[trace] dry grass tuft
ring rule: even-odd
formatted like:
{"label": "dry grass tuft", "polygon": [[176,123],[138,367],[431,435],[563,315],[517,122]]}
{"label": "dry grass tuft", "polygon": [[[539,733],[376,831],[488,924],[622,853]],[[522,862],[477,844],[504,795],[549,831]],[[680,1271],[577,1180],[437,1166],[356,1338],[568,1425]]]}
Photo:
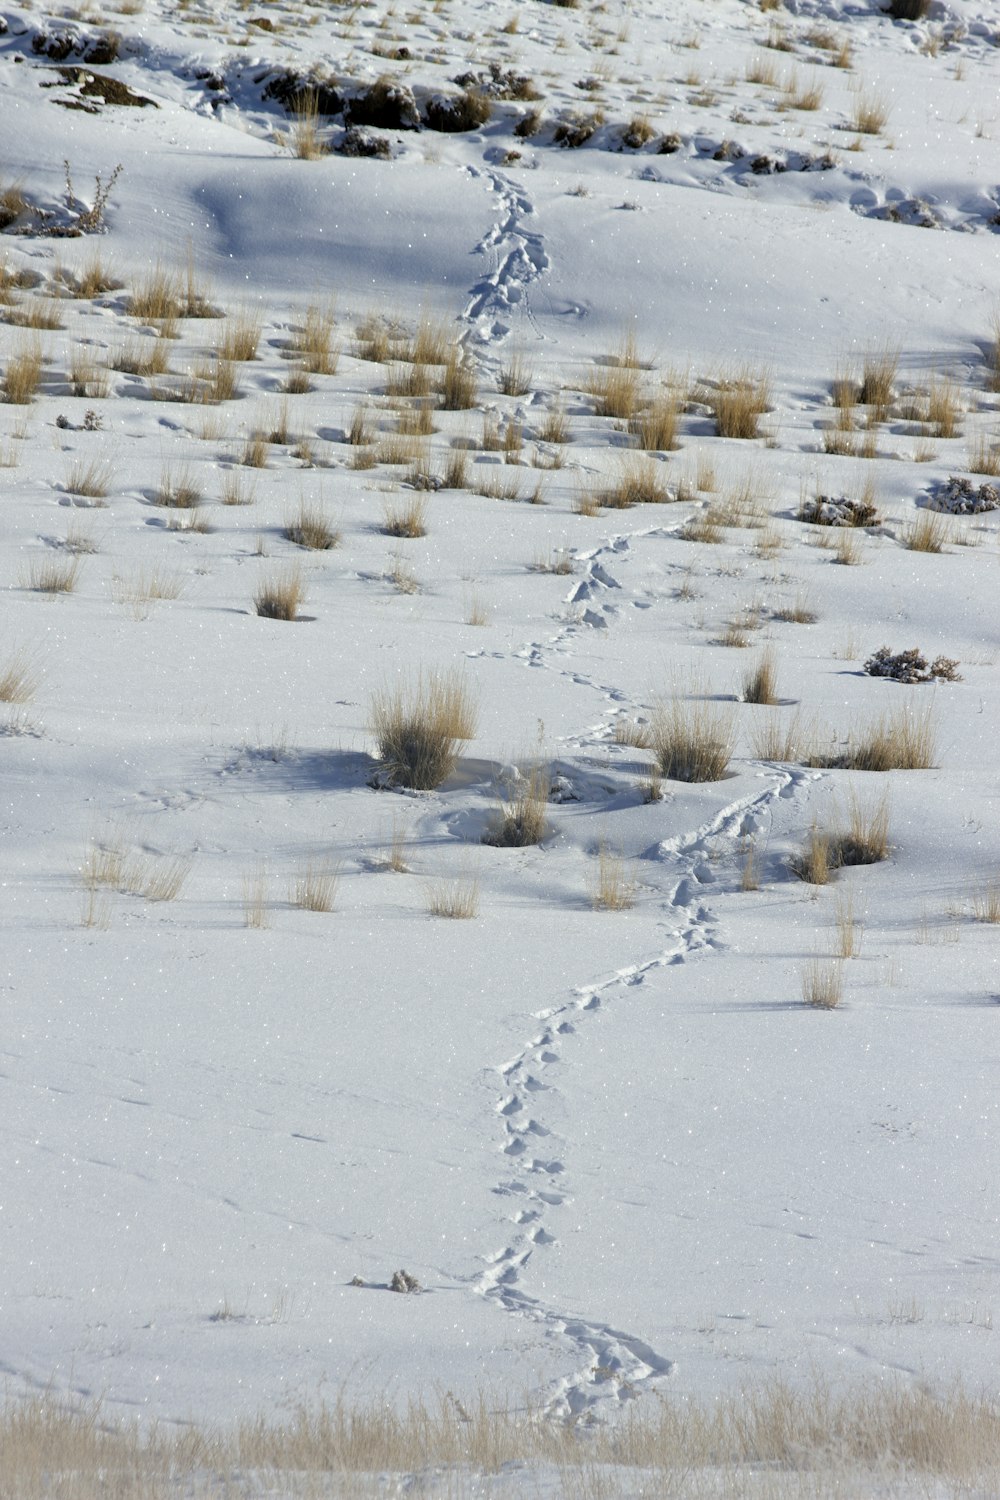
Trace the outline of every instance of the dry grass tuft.
{"label": "dry grass tuft", "polygon": [[319,103],[317,90],[308,88],[301,91],[295,98],[292,124],[286,136],[282,138],[281,144],[287,144],[293,155],[298,159],[311,161],[320,159],[328,154],[328,148],[321,134]]}
{"label": "dry grass tuft", "polygon": [[135,338],[124,345],[113,357],[112,366],[115,370],[144,377],[166,374],[168,367],[168,348],[166,342],[159,338]]}
{"label": "dry grass tuft", "polygon": [[805,594],[800,592],[792,602],[778,607],[774,613],[774,618],[787,623],[812,624],[817,621],[818,615]]}
{"label": "dry grass tuft", "polygon": [[741,697],[743,702],[774,707],[779,701],[777,694],[777,668],[774,653],[770,647],[763,651],[756,664],[745,673],[742,683]]}
{"label": "dry grass tuft", "polygon": [[237,470],[230,470],[223,477],[221,494],[220,498],[223,505],[230,506],[246,506],[254,503],[256,495],[254,484],[248,482],[245,476]]}
{"label": "dry grass tuft", "polygon": [[935,765],[936,743],[936,726],[931,708],[920,709],[904,706],[892,713],[881,716],[860,738],[851,737],[847,753],[838,763],[849,769],[877,772],[928,769]]}
{"label": "dry grass tuft", "polygon": [[906,549],[922,553],[939,554],[945,550],[945,544],[952,536],[952,526],[950,518],[946,513],[923,509],[919,512],[913,522],[903,529],[901,536]]}
{"label": "dry grass tuft", "polygon": [[106,497],[111,486],[111,466],[105,461],[96,458],[88,460],[81,459],[74,461],[67,476],[66,487],[69,492],[85,498],[102,499]]}
{"label": "dry grass tuft", "polygon": [[382,528],[385,534],[400,538],[418,538],[427,535],[426,517],[427,503],[423,494],[418,493],[392,501],[388,500],[384,503]]}
{"label": "dry grass tuft", "polygon": [[629,421],[635,417],[641,400],[640,372],[633,366],[625,363],[611,363],[600,367],[589,375],[585,385],[586,390],[594,400],[595,413],[599,416]]}
{"label": "dry grass tuft", "polygon": [[58,302],[50,298],[34,297],[27,301],[22,301],[7,314],[7,321],[14,326],[42,331],[53,331],[63,328],[62,317]]}
{"label": "dry grass tuft", "polygon": [[464,449],[452,449],[449,453],[442,478],[442,486],[447,489],[466,489],[468,482],[468,455]]}
{"label": "dry grass tuft", "polygon": [[638,882],[631,867],[620,852],[612,850],[602,841],[598,850],[597,867],[591,878],[589,890],[590,903],[594,910],[615,911],[627,910],[634,906],[638,888]]}
{"label": "dry grass tuft", "polygon": [[547,765],[534,765],[526,775],[521,775],[507,789],[509,795],[502,797],[499,809],[482,839],[483,844],[501,848],[534,846],[542,842],[546,834],[548,797],[551,787],[551,771]]}
{"label": "dry grass tuft", "polygon": [[994,884],[986,887],[976,893],[973,898],[973,912],[975,920],[981,923],[996,924],[1000,923],[1000,887]]}
{"label": "dry grass tuft", "polygon": [[154,497],[156,504],[166,507],[187,510],[193,509],[201,505],[202,495],[190,469],[183,467],[176,472],[168,465],[162,470],[159,488]]}
{"label": "dry grass tuft", "polygon": [[386,687],[372,696],[369,726],[376,743],[381,772],[391,784],[422,790],[433,790],[450,774],[456,764],[459,743],[475,737],[477,710],[470,688],[457,673],[433,674],[419,677],[415,685]]}
{"label": "dry grass tuft", "polygon": [[515,349],[501,366],[498,375],[498,388],[502,394],[517,397],[525,395],[531,390],[534,372],[523,352]]}
{"label": "dry grass tuft", "polygon": [[637,504],[664,504],[669,498],[667,488],[661,476],[661,466],[645,455],[629,455],[622,459],[612,486],[601,494],[600,503],[607,508],[618,509],[628,508]]}
{"label": "dry grass tuft", "polygon": [[300,570],[296,566],[273,574],[262,580],[254,596],[254,607],[257,615],[264,618],[285,621],[295,621],[304,598],[304,586]]}
{"label": "dry grass tuft", "polygon": [[260,469],[266,468],[268,463],[269,445],[268,439],[262,432],[255,432],[248,435],[244,443],[240,456],[239,461],[243,466]]}
{"label": "dry grass tuft", "polygon": [[74,591],[79,577],[80,569],[80,560],[78,556],[71,556],[67,558],[55,557],[33,558],[22,573],[21,578],[22,586],[37,592],[52,594],[70,593]]}
{"label": "dry grass tuft", "polygon": [[262,329],[262,315],[252,308],[242,308],[227,321],[218,345],[217,354],[219,360],[238,363],[245,363],[255,360]]}
{"label": "dry grass tuft", "polygon": [[163,571],[157,565],[150,568],[136,570],[126,575],[115,574],[112,579],[111,588],[113,601],[126,607],[134,619],[141,620],[147,617],[154,602],[161,600],[174,600],[181,596],[184,581],[180,575]]}
{"label": "dry grass tuft", "polygon": [[293,331],[288,347],[308,373],[316,375],[333,375],[336,371],[339,351],[332,347],[332,338],[335,319],[333,308],[329,306],[312,305],[307,308],[302,325]]}
{"label": "dry grass tuft", "polygon": [[659,397],[645,410],[630,420],[629,431],[637,440],[640,447],[648,451],[668,452],[679,448],[678,435],[680,412],[680,402],[676,393],[672,392]]}
{"label": "dry grass tuft", "polygon": [[478,877],[469,876],[450,881],[437,881],[428,888],[427,909],[430,915],[454,920],[471,920],[478,916],[480,893]]}
{"label": "dry grass tuft", "polygon": [[102,399],[108,395],[110,386],[108,370],[98,364],[86,348],[73,347],[70,357],[68,375],[72,393],[76,398],[93,399]]}
{"label": "dry grass tuft", "polygon": [[134,283],[127,309],[130,316],[147,323],[168,323],[178,317],[181,311],[179,286],[175,277],[157,265],[140,280]]}
{"label": "dry grass tuft", "polygon": [[568,417],[561,403],[557,403],[546,412],[545,418],[538,432],[538,440],[557,445],[564,445],[571,441]]}
{"label": "dry grass tuft", "polygon": [[838,897],[835,916],[837,932],[837,956],[842,959],[849,959],[857,957],[860,951],[862,928],[855,915],[854,896],[853,890],[849,889]]}
{"label": "dry grass tuft", "polygon": [[871,349],[864,355],[861,378],[857,396],[858,403],[870,407],[873,420],[885,420],[893,400],[899,360],[899,349],[892,345],[884,345]]}
{"label": "dry grass tuft", "polygon": [[283,534],[288,540],[306,549],[322,551],[334,548],[339,544],[341,537],[339,531],[331,525],[320,506],[302,500],[296,517],[285,524]]}
{"label": "dry grass tuft", "polygon": [[475,365],[471,357],[456,347],[452,347],[444,367],[439,388],[442,410],[466,410],[476,407],[478,400],[478,391]]}
{"label": "dry grass tuft", "polygon": [[242,903],[245,927],[261,931],[271,926],[271,916],[269,906],[269,884],[265,866],[260,862],[242,879]]}
{"label": "dry grass tuft", "polygon": [[841,959],[822,960],[817,958],[811,961],[804,969],[801,976],[801,988],[803,1001],[809,1007],[827,1010],[835,1008],[842,1002],[844,985]]}
{"label": "dry grass tuft", "polygon": [[0,702],[11,704],[26,704],[32,701],[40,683],[42,674],[38,660],[22,647],[16,651],[0,668]]}
{"label": "dry grass tuft", "polygon": [[931,384],[927,394],[925,420],[931,427],[933,437],[940,439],[952,439],[960,434],[959,419],[962,408],[957,385],[952,381],[944,379],[935,379]]}
{"label": "dry grass tuft", "polygon": [[853,106],[850,117],[850,128],[860,135],[879,135],[888,123],[890,112],[889,104],[876,89],[859,87],[856,92]]}
{"label": "dry grass tuft", "polygon": [[40,385],[43,362],[41,343],[36,338],[24,342],[9,354],[3,378],[3,399],[10,404],[21,405],[29,404],[34,398]]}
{"label": "dry grass tuft", "polygon": [[994,477],[1000,475],[1000,448],[987,434],[979,434],[969,449],[967,463],[969,472]]}
{"label": "dry grass tuft", "polygon": [[735,738],[734,714],[727,708],[714,706],[704,701],[685,701],[675,696],[668,701],[657,704],[653,712],[650,729],[653,749],[661,775],[669,779],[687,782],[707,782],[720,780],[726,773]]}
{"label": "dry grass tuft", "polygon": [[712,408],[719,437],[734,439],[753,439],[759,436],[758,418],[770,408],[771,401],[769,376],[764,372],[744,367],[721,377],[717,386],[707,397]]}
{"label": "dry grass tuft", "polygon": [[800,879],[810,884],[819,886],[828,884],[831,873],[831,851],[829,835],[814,823],[810,830],[804,849],[792,857],[790,866],[794,874]]}
{"label": "dry grass tuft", "polygon": [[859,801],[856,792],[852,789],[848,801],[848,825],[846,829],[835,832],[830,839],[832,860],[838,867],[870,865],[887,859],[889,852],[890,799],[888,792],[866,804]]}
{"label": "dry grass tuft", "polygon": [[412,340],[402,351],[401,357],[419,365],[446,365],[449,359],[453,348],[452,333],[447,324],[435,321],[426,316],[421,318]]}
{"label": "dry grass tuft", "polygon": [[322,913],[327,913],[333,910],[339,879],[338,867],[318,866],[309,863],[304,871],[295,876],[291,886],[290,899],[293,905],[303,910]]}

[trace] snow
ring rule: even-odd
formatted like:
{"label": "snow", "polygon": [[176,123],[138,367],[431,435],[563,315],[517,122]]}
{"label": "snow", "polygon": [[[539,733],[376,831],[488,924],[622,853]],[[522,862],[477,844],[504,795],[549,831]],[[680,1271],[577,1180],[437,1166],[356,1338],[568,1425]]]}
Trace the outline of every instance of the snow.
{"label": "snow", "polygon": [[[158,106],[59,109],[76,85],[31,50],[32,35],[66,26],[59,11],[10,9],[0,47],[6,182],[65,217],[65,158],[81,201],[121,162],[101,235],[3,234],[7,268],[33,278],[24,306],[99,253],[125,284],[90,300],[61,300],[36,401],[0,407],[0,671],[20,650],[40,667],[34,702],[2,706],[2,1299],[0,1361],[8,1391],[102,1398],[108,1412],[221,1423],[329,1393],[505,1390],[553,1413],[604,1416],[646,1392],[708,1399],[772,1377],[995,1387],[998,1157],[996,929],[973,918],[975,895],[997,879],[996,513],[957,517],[943,554],[907,550],[907,528],[980,439],[996,442],[998,398],[985,381],[996,301],[996,14],[971,0],[933,4],[926,22],[894,24],[871,4],[797,3],[765,16],[745,3],[504,8],[453,0],[413,16],[274,6],[275,33],[248,26],[242,9],[147,3],[120,17],[121,59],[105,69]],[[404,468],[353,469],[345,436],[360,400],[389,431],[384,367],[358,358],[353,333],[367,316],[444,319],[478,362],[478,408],[435,414],[431,467],[468,443],[469,487],[427,495],[427,536],[395,543],[381,530],[382,502],[408,485]],[[330,68],[341,85],[401,75],[423,100],[495,58],[533,78],[545,100],[539,135],[512,133],[530,104],[502,100],[477,132],[386,131],[394,159],[296,159],[275,137],[290,121],[261,83],[273,67]],[[261,314],[261,348],[222,409],[158,399],[156,381],[113,371],[107,397],[74,398],[65,375],[73,349],[104,361],[144,327],[127,315],[133,279],[189,266],[219,308]],[[457,667],[476,693],[479,723],[454,775],[435,793],[376,792],[368,705],[378,688]],[[677,504],[578,514],[580,496],[606,488],[630,443],[621,423],[595,416],[586,383],[632,332],[650,393],[668,378],[698,383],[675,452],[652,459]],[[900,397],[947,377],[960,393],[960,436],[939,439],[893,408],[870,460],[824,452],[832,379],[874,349],[898,350]],[[669,694],[731,706],[737,742],[727,779],[642,795],[651,756],[615,739],[616,724],[647,720]],[[933,715],[934,767],[880,775],[758,758],[755,729],[800,714],[832,759],[863,726],[900,707]],[[260,471],[238,466],[245,437],[280,413],[291,338],[310,304],[333,308],[339,367],[287,401],[290,430],[313,444],[313,465],[278,444]],[[788,863],[810,831],[889,794],[891,858],[812,887]],[[497,850],[479,842],[511,768],[542,756],[560,788],[541,847]],[[87,849],[106,842],[191,865],[176,901],[82,889]],[[858,496],[870,475],[882,524],[858,534],[861,566],[841,566],[796,514],[804,495]],[[741,366],[766,369],[772,397],[756,443],[717,438],[706,392]],[[719,546],[684,540],[684,523],[747,480],[782,547],[770,557],[752,527],[727,526]],[[882,644],[957,659],[962,681],[906,688],[865,676],[860,664]],[[833,958],[848,899],[861,932],[835,1012],[803,1005],[799,977],[812,957]],[[296,623],[258,619],[251,600],[262,577],[295,562],[307,591]],[[594,911],[588,896],[603,845],[623,853],[638,896],[627,911]],[[50,597],[29,586],[31,566],[65,559],[69,528],[91,540],[74,592]],[[745,79],[757,57],[824,88],[818,111],[777,110],[782,90]],[[316,503],[342,533],[334,551],[305,554],[281,534],[300,502]],[[225,323],[186,319],[168,353],[172,372],[188,374],[214,349]],[[741,704],[741,678],[765,642],[776,650],[781,706]],[[478,880],[479,916],[448,922],[427,913],[429,884]],[[207,531],[153,502],[166,468],[197,481]],[[297,910],[289,885],[308,864],[340,873],[333,912]],[[890,122],[857,151],[849,119],[858,86],[886,97]],[[477,449],[484,414],[525,424],[520,464]],[[682,139],[673,154],[620,150],[621,128],[637,113]],[[606,119],[579,151],[553,144],[556,118],[601,107]],[[108,498],[86,503],[69,488],[73,462],[108,465]],[[130,607],[122,592],[158,569],[179,595]],[[499,395],[496,375],[516,351],[532,371],[526,396]],[[264,869],[267,925],[246,926],[245,881]],[[832,68],[815,28],[852,40],[854,69]],[[573,440],[559,449],[536,432],[561,401]],[[521,504],[475,493],[483,474],[519,481]],[[721,644],[727,620],[749,611],[751,651]],[[219,503],[234,471],[256,490],[252,506]],[[405,836],[406,873],[385,864],[394,826]],[[0,325],[0,367],[29,335]],[[794,53],[764,49],[770,24],[787,27]],[[555,555],[573,558],[572,578],[530,570]],[[413,54],[401,63],[369,50],[383,35]],[[418,1278],[419,1296],[388,1292],[396,1269]],[[392,587],[393,559],[413,570],[418,592]],[[742,888],[748,843],[759,862],[760,890]],[[801,594],[817,623],[777,618]],[[941,227],[906,222],[917,199]],[[789,170],[750,172],[761,153]]]}

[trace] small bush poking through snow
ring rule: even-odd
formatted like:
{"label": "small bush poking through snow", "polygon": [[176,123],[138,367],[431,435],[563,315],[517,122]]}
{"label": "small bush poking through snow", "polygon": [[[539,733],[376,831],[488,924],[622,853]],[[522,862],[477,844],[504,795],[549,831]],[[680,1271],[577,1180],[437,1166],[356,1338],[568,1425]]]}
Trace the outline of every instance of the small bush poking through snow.
{"label": "small bush poking through snow", "polygon": [[419,1281],[403,1268],[394,1272],[390,1282],[390,1290],[397,1293],[411,1294],[420,1292],[421,1288]]}
{"label": "small bush poking through snow", "polygon": [[418,790],[430,790],[440,785],[455,767],[459,742],[475,737],[477,713],[468,685],[455,673],[446,676],[434,675],[418,679],[415,687],[390,687],[374,694],[370,714],[370,729],[376,741],[378,757],[384,774],[391,784]]}
{"label": "small bush poking through snow", "polygon": [[967,478],[960,476],[950,476],[948,480],[937,489],[928,502],[932,510],[951,514],[968,515],[1000,509],[1000,491],[996,486],[986,483],[976,486]]}
{"label": "small bush poking through snow", "polygon": [[878,525],[881,518],[876,506],[866,498],[854,499],[843,497],[837,498],[820,495],[804,499],[796,516],[803,522],[824,526],[862,528]]}
{"label": "small bush poking through snow", "polygon": [[929,682],[934,680],[961,681],[957,670],[959,661],[939,655],[931,664],[916,647],[893,654],[888,646],[881,646],[864,664],[864,672],[869,676],[887,678],[908,684]]}

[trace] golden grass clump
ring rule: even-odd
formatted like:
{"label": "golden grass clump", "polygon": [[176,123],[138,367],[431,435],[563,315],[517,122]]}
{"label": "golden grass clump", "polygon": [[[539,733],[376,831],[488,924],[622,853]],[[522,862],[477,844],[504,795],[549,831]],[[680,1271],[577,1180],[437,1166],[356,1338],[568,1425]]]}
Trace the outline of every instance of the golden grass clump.
{"label": "golden grass clump", "polygon": [[72,393],[75,397],[89,399],[100,399],[106,397],[109,391],[109,375],[106,368],[98,364],[88,350],[75,346],[70,355],[68,375]]}
{"label": "golden grass clump", "polygon": [[669,779],[687,782],[708,782],[720,780],[725,775],[735,740],[735,725],[732,712],[725,707],[715,707],[704,701],[685,701],[675,696],[656,705],[652,716],[650,730],[653,749],[661,775]]}
{"label": "golden grass clump", "polygon": [[515,349],[507,360],[501,365],[497,379],[499,391],[505,395],[517,397],[525,395],[531,390],[534,372],[526,357],[522,351]]}
{"label": "golden grass clump", "polygon": [[79,459],[73,462],[67,476],[66,485],[67,491],[85,498],[102,499],[106,497],[110,489],[112,472],[110,464],[103,460],[94,458],[89,460]]}
{"label": "golden grass clump", "polygon": [[147,618],[155,601],[177,599],[183,591],[183,581],[180,575],[164,571],[156,566],[148,568],[138,569],[126,574],[116,574],[112,577],[111,590],[113,600],[127,608],[133,619],[140,620]]}
{"label": "golden grass clump", "polygon": [[508,795],[502,798],[499,810],[494,816],[482,838],[484,844],[500,848],[533,846],[541,843],[546,834],[548,798],[551,786],[551,773],[548,765],[534,765],[527,775],[521,775],[508,789]]}
{"label": "golden grass clump", "polygon": [[38,688],[41,678],[41,671],[38,661],[27,651],[22,648],[15,651],[11,657],[0,666],[0,702],[21,705],[31,702]]}
{"label": "golden grass clump", "polygon": [[217,355],[220,360],[241,363],[249,362],[255,360],[262,329],[262,315],[253,308],[242,308],[228,320],[219,341]]}
{"label": "golden grass clump", "polygon": [[375,740],[381,771],[390,784],[421,790],[432,790],[450,775],[457,761],[459,743],[474,737],[476,731],[477,709],[471,690],[461,676],[453,673],[421,675],[413,685],[388,686],[374,694],[371,702],[369,726]]}
{"label": "golden grass clump", "polygon": [[436,881],[428,888],[427,909],[430,915],[453,920],[472,920],[478,915],[480,897],[479,882],[476,877],[465,877],[450,881]]}
{"label": "golden grass clump", "polygon": [[317,160],[329,153],[321,134],[319,120],[319,102],[316,90],[307,88],[297,95],[294,106],[292,125],[282,143],[287,145],[295,157],[302,160]]}
{"label": "golden grass clump", "polygon": [[857,90],[850,117],[851,128],[860,135],[879,135],[888,123],[890,111],[889,105],[885,98],[873,88],[866,89],[862,87]]}
{"label": "golden grass clump", "polygon": [[180,291],[176,278],[158,265],[133,285],[127,308],[129,315],[146,323],[169,323],[181,314]]}
{"label": "golden grass clump", "polygon": [[537,434],[539,441],[560,445],[568,444],[571,440],[568,417],[562,404],[558,403],[548,409]]}
{"label": "golden grass clump", "polygon": [[288,345],[290,351],[299,358],[301,365],[311,374],[332,375],[337,371],[338,351],[331,346],[335,319],[333,310],[331,306],[310,305],[306,310],[302,323],[293,332]]}
{"label": "golden grass clump", "polygon": [[290,898],[293,905],[303,910],[320,913],[328,913],[333,910],[339,881],[339,868],[309,863],[305,869],[294,877],[291,887]]}
{"label": "golden grass clump", "polygon": [[584,389],[593,398],[595,413],[599,416],[629,421],[635,417],[641,398],[640,376],[638,370],[631,365],[622,363],[610,363],[599,367],[589,375]]}
{"label": "golden grass clump", "polygon": [[770,382],[767,373],[745,367],[721,376],[717,386],[708,397],[715,418],[718,436],[731,439],[754,439],[759,435],[758,418],[770,408]]}
{"label": "golden grass clump", "polygon": [[257,615],[264,618],[285,621],[294,621],[304,597],[304,586],[300,570],[294,567],[270,575],[262,580],[254,596],[254,607]]}
{"label": "golden grass clump", "polygon": [[959,418],[962,409],[957,384],[953,381],[942,379],[934,379],[927,392],[925,420],[932,428],[932,436],[939,439],[950,439],[960,435]]}
{"label": "golden grass clump", "polygon": [[159,487],[155,495],[155,503],[165,507],[188,510],[193,509],[201,504],[202,494],[190,470],[185,467],[176,472],[168,465],[162,472]]}
{"label": "golden grass clump", "polygon": [[478,391],[475,365],[472,358],[456,347],[452,347],[444,366],[439,388],[442,410],[466,410],[476,407],[478,399]]}
{"label": "golden grass clump", "polygon": [[847,753],[839,763],[849,769],[877,772],[928,769],[935,765],[936,743],[936,726],[931,708],[918,710],[905,706],[878,718],[861,737],[851,736]]}
{"label": "golden grass clump", "polygon": [[924,509],[919,511],[913,522],[903,529],[902,536],[903,543],[907,550],[931,554],[941,554],[945,549],[945,545],[952,535],[952,525],[950,517],[945,513]]}
{"label": "golden grass clump", "polygon": [[648,451],[668,452],[679,448],[678,436],[680,412],[680,400],[674,392],[657,397],[650,406],[632,418],[629,424],[629,431],[637,440],[640,447]]}
{"label": "golden grass clump", "polygon": [[403,352],[402,357],[417,365],[444,365],[448,363],[453,347],[452,335],[446,324],[436,322],[429,318],[422,317],[412,340]]}
{"label": "golden grass clump", "polygon": [[824,960],[816,958],[806,965],[801,976],[801,988],[803,1001],[808,1006],[815,1009],[831,1010],[839,1006],[843,998],[844,984],[842,962],[839,958]]}
{"label": "golden grass clump", "polygon": [[335,548],[340,542],[340,533],[329,521],[320,506],[301,500],[296,516],[286,523],[283,533],[286,539],[305,549],[321,551]]}
{"label": "golden grass clump", "polygon": [[418,538],[426,535],[427,530],[426,521],[427,502],[424,496],[418,493],[404,498],[396,502],[387,501],[384,507],[383,530],[386,535],[402,538]]}
{"label": "golden grass clump", "polygon": [[115,370],[144,377],[167,373],[168,363],[168,347],[165,341],[159,338],[137,338],[123,345],[113,356],[112,366]]}
{"label": "golden grass clump", "polygon": [[769,706],[773,706],[779,702],[777,694],[777,666],[774,651],[767,647],[762,653],[757,662],[744,674],[741,693],[742,700],[747,703]]}
{"label": "golden grass clump", "polygon": [[857,403],[871,407],[874,420],[884,420],[892,403],[899,361],[899,351],[897,346],[887,344],[870,349],[863,357],[861,378],[857,394]]}
{"label": "golden grass clump", "polygon": [[621,462],[616,476],[611,486],[601,494],[600,503],[607,508],[616,509],[628,508],[637,504],[661,504],[667,502],[669,496],[658,465],[646,455],[628,455]]}
{"label": "golden grass clump", "polygon": [[612,849],[602,840],[599,846],[596,869],[592,874],[589,889],[590,904],[594,910],[613,911],[627,910],[635,905],[638,882],[631,867],[620,852]]}
{"label": "golden grass clump", "polygon": [[80,560],[78,556],[62,557],[33,558],[22,573],[22,586],[34,591],[53,595],[74,592],[80,572]]}
{"label": "golden grass clump", "polygon": [[43,357],[40,341],[35,338],[24,342],[8,355],[3,377],[3,395],[6,402],[17,405],[30,404],[37,393],[41,380]]}

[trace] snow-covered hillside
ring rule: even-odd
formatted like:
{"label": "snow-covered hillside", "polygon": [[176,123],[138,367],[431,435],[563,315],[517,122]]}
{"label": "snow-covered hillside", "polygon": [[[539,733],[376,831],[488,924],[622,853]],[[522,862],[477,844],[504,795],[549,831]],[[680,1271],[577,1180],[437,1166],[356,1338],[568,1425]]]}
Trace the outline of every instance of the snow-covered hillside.
{"label": "snow-covered hillside", "polygon": [[[12,7],[0,27],[0,643],[3,1370],[11,1402],[33,1392],[149,1421],[228,1423],[295,1404],[487,1390],[552,1417],[595,1420],[787,1382],[995,1390],[999,1134],[997,532],[1000,501],[1000,14],[987,0],[933,0],[920,20],[895,20],[872,2],[494,3],[217,5],[126,0],[114,14]],[[430,791],[378,753],[378,708],[420,716],[433,689],[465,694],[454,769]],[[503,846],[512,821],[534,817],[539,841]],[[913,657],[878,676],[878,648]],[[692,770],[685,734],[717,764]]]}

